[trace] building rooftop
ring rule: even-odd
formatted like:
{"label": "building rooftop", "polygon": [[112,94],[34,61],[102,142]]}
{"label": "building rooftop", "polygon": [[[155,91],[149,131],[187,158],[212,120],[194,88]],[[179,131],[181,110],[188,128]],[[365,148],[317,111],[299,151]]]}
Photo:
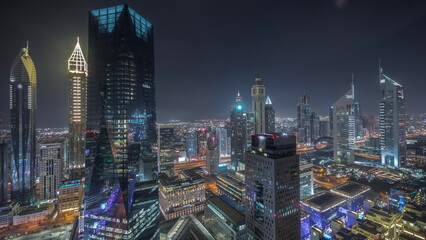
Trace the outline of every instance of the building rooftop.
{"label": "building rooftop", "polygon": [[301,201],[303,205],[310,207],[316,210],[317,211],[324,212],[334,207],[344,203],[347,199],[347,198],[331,192],[329,191],[322,191],[322,192],[307,198]]}
{"label": "building rooftop", "polygon": [[214,196],[208,200],[208,203],[212,204],[224,214],[224,217],[231,221],[235,226],[237,226],[241,224],[244,224],[245,220],[245,218],[244,214],[239,211],[220,197]]}
{"label": "building rooftop", "polygon": [[335,187],[331,190],[332,192],[349,198],[357,196],[366,192],[370,190],[372,188],[371,187],[358,183],[349,181],[348,182],[341,184]]}
{"label": "building rooftop", "polygon": [[25,215],[32,214],[44,211],[48,209],[47,207],[41,207],[39,208],[32,208],[26,209],[22,211],[18,214],[20,216]]}

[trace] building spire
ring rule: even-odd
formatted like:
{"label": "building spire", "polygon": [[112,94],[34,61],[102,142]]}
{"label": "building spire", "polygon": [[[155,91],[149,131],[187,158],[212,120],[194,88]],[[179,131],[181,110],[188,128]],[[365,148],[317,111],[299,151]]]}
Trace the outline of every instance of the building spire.
{"label": "building spire", "polygon": [[355,76],[354,78],[354,73],[352,73],[352,79],[351,86],[353,99],[355,99],[354,84],[354,80]]}
{"label": "building spire", "polygon": [[29,41],[27,39],[26,44],[26,49],[28,53],[29,50]]}
{"label": "building spire", "polygon": [[270,95],[268,95],[265,102],[265,105],[272,105],[272,102],[269,96]]}

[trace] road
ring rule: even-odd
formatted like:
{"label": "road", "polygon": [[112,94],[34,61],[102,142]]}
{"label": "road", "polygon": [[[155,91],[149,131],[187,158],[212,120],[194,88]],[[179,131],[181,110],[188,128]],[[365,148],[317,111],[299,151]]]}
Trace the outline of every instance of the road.
{"label": "road", "polygon": [[69,224],[71,225],[66,225],[64,226],[51,229],[36,233],[22,236],[12,239],[19,240],[32,240],[36,239],[43,240],[68,240],[70,237],[73,224]]}

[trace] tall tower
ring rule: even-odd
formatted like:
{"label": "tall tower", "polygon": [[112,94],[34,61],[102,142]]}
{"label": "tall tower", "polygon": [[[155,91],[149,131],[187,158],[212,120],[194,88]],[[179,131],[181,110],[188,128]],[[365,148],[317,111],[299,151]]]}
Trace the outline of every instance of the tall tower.
{"label": "tall tower", "polygon": [[354,83],[352,81],[351,89],[342,96],[339,100],[335,102],[332,108],[333,110],[333,133],[332,131],[334,145],[333,143],[334,159],[335,161],[343,163],[354,163],[354,153],[353,149],[355,146],[355,141],[357,137],[357,124],[360,118],[359,103],[355,101]]}
{"label": "tall tower", "polygon": [[266,127],[265,118],[265,87],[262,82],[262,80],[258,75],[255,79],[255,83],[252,86],[251,92],[252,100],[252,110],[254,114],[254,118],[255,126],[254,133],[257,134],[261,133],[265,133],[265,125]]}
{"label": "tall tower", "polygon": [[[159,213],[158,209],[157,172],[157,157],[152,148],[157,142],[155,88],[154,71],[154,50],[153,25],[134,10],[126,5],[119,5],[107,8],[89,11],[89,63],[92,63],[89,69],[88,90],[87,130],[99,130],[97,153],[94,163],[88,195],[85,199],[85,223],[84,238],[89,239],[102,237],[108,239],[122,238],[135,239],[150,239],[156,234]],[[104,217],[109,220],[99,221],[99,216]],[[99,192],[99,186],[107,190]]]}
{"label": "tall tower", "polygon": [[268,133],[274,133],[275,131],[275,110],[273,109],[272,102],[269,96],[267,96],[265,103],[265,132]]}
{"label": "tall tower", "polygon": [[69,146],[70,154],[69,152],[70,166],[64,166],[69,169],[78,168],[84,168],[85,152],[85,134],[84,132],[86,127],[87,91],[87,65],[81,48],[79,42],[79,38],[77,38],[77,43],[68,61],[69,83],[69,95],[68,99],[69,119]]}
{"label": "tall tower", "polygon": [[235,102],[231,107],[230,115],[231,133],[231,164],[235,170],[240,164],[244,162],[244,153],[246,149],[246,117],[244,113],[245,107],[239,92],[238,93]]}
{"label": "tall tower", "polygon": [[380,68],[380,85],[382,93],[382,99],[380,102],[380,131],[381,135],[380,139],[381,153],[381,164],[390,167],[398,168],[404,165],[406,148],[406,132],[405,121],[406,117],[405,112],[405,91],[404,87],[384,74],[382,68]]}
{"label": "tall tower", "polygon": [[252,147],[251,151],[246,153],[246,176],[245,180],[246,184],[245,205],[246,220],[248,239],[259,240],[267,239],[270,240],[276,239],[285,240],[296,240],[300,239],[300,211],[299,207],[300,197],[299,162],[299,157],[296,153],[296,140],[295,136],[285,136],[281,134],[257,134],[252,137]]}
{"label": "tall tower", "polygon": [[28,44],[27,47],[22,49],[13,62],[10,75],[10,105],[12,148],[12,185],[11,200],[22,205],[28,205],[34,203],[35,199],[35,170],[36,132],[36,92],[37,86],[36,69],[34,63],[28,53]]}
{"label": "tall tower", "polygon": [[310,98],[305,93],[303,96],[299,98],[299,101],[297,105],[297,120],[298,136],[298,140],[299,142],[310,143],[312,139],[311,138],[311,123],[310,118],[311,120],[311,115]]}

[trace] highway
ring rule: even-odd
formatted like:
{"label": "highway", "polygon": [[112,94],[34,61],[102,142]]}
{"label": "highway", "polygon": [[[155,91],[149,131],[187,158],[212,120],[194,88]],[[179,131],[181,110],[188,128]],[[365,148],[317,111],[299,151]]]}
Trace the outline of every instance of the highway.
{"label": "highway", "polygon": [[35,239],[44,240],[68,240],[70,237],[73,224],[69,224],[71,225],[66,225],[64,226],[51,229],[36,233],[22,236],[14,238],[12,239],[19,240],[31,240]]}

